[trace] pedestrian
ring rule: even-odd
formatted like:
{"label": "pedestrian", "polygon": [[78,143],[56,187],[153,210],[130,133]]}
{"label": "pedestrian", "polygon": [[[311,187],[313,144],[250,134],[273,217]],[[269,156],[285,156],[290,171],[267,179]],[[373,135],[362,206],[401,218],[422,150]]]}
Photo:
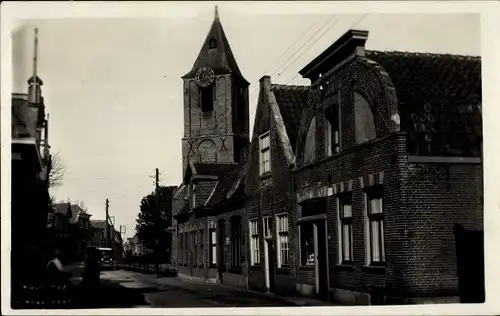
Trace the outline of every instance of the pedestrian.
{"label": "pedestrian", "polygon": [[86,297],[89,303],[94,303],[97,296],[97,290],[99,289],[100,281],[100,252],[94,247],[88,247],[87,250],[84,263],[84,270],[82,276],[82,285],[84,289]]}
{"label": "pedestrian", "polygon": [[53,258],[47,263],[45,271],[45,304],[46,308],[65,308],[72,303],[71,290],[70,282],[69,281],[70,273],[65,271],[63,253],[58,249],[55,248]]}

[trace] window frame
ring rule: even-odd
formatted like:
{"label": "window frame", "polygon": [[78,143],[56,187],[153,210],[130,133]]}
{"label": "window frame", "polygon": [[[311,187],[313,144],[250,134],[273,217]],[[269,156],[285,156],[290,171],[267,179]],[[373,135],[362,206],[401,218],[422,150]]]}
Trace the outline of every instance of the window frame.
{"label": "window frame", "polygon": [[[270,132],[269,130],[259,135],[259,175],[263,175],[267,174],[271,172],[271,145]],[[264,147],[263,142],[266,138],[267,140],[267,146]],[[268,163],[267,166],[267,170],[266,167],[266,162]]]}
{"label": "window frame", "polygon": [[[327,105],[324,111],[324,121],[325,123],[324,136],[325,156],[329,157],[334,155],[340,153],[341,149],[341,111],[340,102]],[[334,119],[337,122],[333,122]]]}
{"label": "window frame", "polygon": [[243,265],[243,261],[244,259],[242,255],[242,241],[244,238],[243,234],[242,229],[241,217],[239,217],[230,219],[231,231],[231,267],[235,269],[241,269]]}
{"label": "window frame", "polygon": [[[366,263],[370,266],[386,266],[385,240],[384,223],[385,216],[383,199],[384,197],[383,185],[376,185],[365,188],[365,222],[366,246]],[[372,229],[372,223],[378,222],[378,261],[373,260],[373,255],[375,250]],[[380,200],[380,212],[374,213],[372,211],[372,200]]]}
{"label": "window frame", "polygon": [[[354,251],[353,242],[354,238],[353,233],[353,218],[352,209],[353,203],[352,196],[352,192],[346,192],[341,194],[337,195],[337,207],[338,229],[338,235],[339,259],[337,263],[345,265],[352,265],[354,261]],[[344,232],[344,228],[346,225],[348,228],[348,232],[349,236],[347,245],[345,245]],[[350,216],[346,216],[344,212],[344,205],[351,205]],[[345,254],[345,247],[349,247],[349,254],[347,257]]]}
{"label": "window frame", "polygon": [[[217,232],[216,228],[213,228],[209,229],[210,238],[209,242],[210,246],[210,250],[209,260],[210,258],[209,266],[211,266],[213,267],[217,265]],[[215,253],[214,251],[215,249]]]}
{"label": "window frame", "polygon": [[[312,221],[306,221],[299,224],[299,267],[307,269],[310,269],[315,268],[315,259],[317,258],[314,258],[313,264],[307,264],[307,261],[304,265],[302,258],[303,251],[302,249],[302,245],[303,227],[306,226],[311,226],[312,235],[313,239],[313,250],[314,248],[314,222]],[[314,254],[314,249],[313,252]]]}
{"label": "window frame", "polygon": [[250,247],[250,262],[251,266],[256,266],[260,265],[260,240],[259,223],[258,218],[253,219],[249,220],[249,225]]}
{"label": "window frame", "polygon": [[199,268],[204,266],[204,251],[203,235],[204,231],[205,230],[202,229],[198,230],[198,251],[197,258]]}
{"label": "window frame", "polygon": [[[267,215],[262,217],[263,225],[263,235],[264,239],[268,238],[272,238],[272,217],[271,215]],[[270,232],[269,233],[269,234],[266,233]],[[267,220],[267,224],[266,222]]]}
{"label": "window frame", "polygon": [[[275,215],[276,231],[276,246],[277,256],[276,260],[278,268],[286,269],[290,268],[290,237],[289,212],[279,213]],[[287,249],[282,249],[282,238],[284,239],[287,246]],[[282,227],[282,223],[279,218],[286,218],[286,225]],[[283,258],[286,258],[286,262],[283,264]],[[280,229],[282,228],[286,228],[286,231]],[[284,257],[283,250],[286,254]]]}

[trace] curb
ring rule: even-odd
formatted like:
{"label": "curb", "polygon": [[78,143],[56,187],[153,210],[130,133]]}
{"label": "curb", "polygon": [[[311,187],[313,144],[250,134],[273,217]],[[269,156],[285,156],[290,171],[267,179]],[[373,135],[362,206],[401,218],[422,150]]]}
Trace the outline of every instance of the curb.
{"label": "curb", "polygon": [[266,296],[271,298],[278,299],[296,306],[333,306],[328,304],[317,302],[321,304],[309,303],[302,299],[298,300],[291,299],[286,297],[280,296],[276,294],[267,292],[261,292],[253,290],[235,287],[230,285],[218,283],[215,279],[207,279],[209,280],[214,280],[209,282],[205,282],[204,283],[205,279],[197,277],[190,276],[185,274],[178,274],[178,277],[181,279],[203,284],[208,284],[208,283],[217,285],[224,288],[234,290],[241,292],[251,293],[255,295]]}
{"label": "curb", "polygon": [[195,282],[199,283],[208,284],[218,284],[216,279],[210,278],[205,279],[205,278],[190,276],[185,274],[179,273],[177,275],[178,278]]}

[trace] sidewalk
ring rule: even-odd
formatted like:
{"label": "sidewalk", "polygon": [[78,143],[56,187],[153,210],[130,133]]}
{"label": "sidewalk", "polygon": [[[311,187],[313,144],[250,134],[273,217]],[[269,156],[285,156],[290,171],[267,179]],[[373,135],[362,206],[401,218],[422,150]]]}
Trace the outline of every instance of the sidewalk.
{"label": "sidewalk", "polygon": [[172,283],[171,279],[177,279],[186,283],[190,283],[200,285],[205,285],[208,291],[227,291],[243,293],[258,297],[266,297],[283,301],[291,305],[300,306],[332,306],[337,304],[329,302],[324,302],[320,300],[312,298],[297,296],[284,296],[271,293],[267,293],[235,287],[233,286],[218,283],[213,279],[208,279],[206,283],[204,278],[194,277],[182,274],[178,274],[178,278],[157,278],[153,275],[140,273],[145,281],[154,283],[160,286],[170,286]]}

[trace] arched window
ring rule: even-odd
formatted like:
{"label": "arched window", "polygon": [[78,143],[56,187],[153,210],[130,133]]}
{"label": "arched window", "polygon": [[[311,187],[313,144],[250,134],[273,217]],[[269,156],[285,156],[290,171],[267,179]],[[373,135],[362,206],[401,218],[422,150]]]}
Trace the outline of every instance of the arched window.
{"label": "arched window", "polygon": [[355,119],[355,138],[356,144],[360,144],[372,140],[376,138],[376,132],[373,112],[367,100],[359,93],[355,92],[354,95]]}
{"label": "arched window", "polygon": [[203,141],[199,144],[197,152],[198,152],[198,158],[199,162],[206,163],[211,163],[216,162],[216,155],[217,149],[215,144],[212,140],[208,139]]}
{"label": "arched window", "polygon": [[313,117],[310,123],[307,134],[305,142],[304,151],[304,164],[308,164],[312,163],[315,159],[316,141],[316,117]]}

